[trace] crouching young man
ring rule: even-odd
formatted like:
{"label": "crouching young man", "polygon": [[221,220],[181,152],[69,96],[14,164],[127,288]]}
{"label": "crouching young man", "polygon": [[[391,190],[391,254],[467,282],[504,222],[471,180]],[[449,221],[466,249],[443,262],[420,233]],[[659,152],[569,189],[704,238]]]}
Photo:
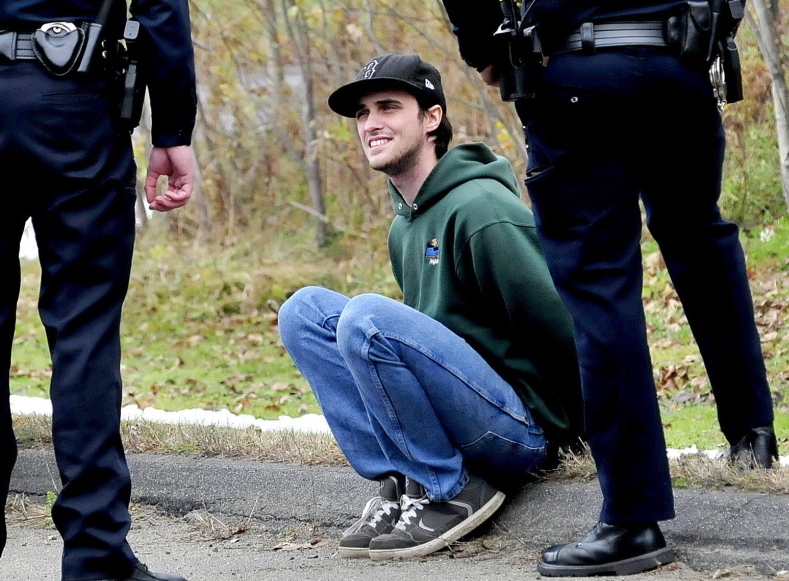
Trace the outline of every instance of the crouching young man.
{"label": "crouching young man", "polygon": [[506,491],[522,485],[529,474],[555,458],[558,448],[577,442],[580,434],[581,394],[571,322],[554,288],[536,238],[532,213],[519,197],[518,184],[509,162],[478,142],[447,149],[452,136],[439,71],[415,55],[382,55],[366,65],[353,82],[337,89],[329,98],[329,106],[340,115],[355,118],[362,148],[371,167],[386,174],[395,213],[388,240],[392,267],[406,304],[372,293],[349,298],[325,288],[309,287],[301,289],[282,305],[278,319],[282,341],[314,392],[336,440],[352,467],[363,477],[380,482],[379,496],[367,503],[360,520],[344,533],[338,548],[343,557],[369,557],[375,560],[422,556],[445,547],[487,520],[503,502]]}

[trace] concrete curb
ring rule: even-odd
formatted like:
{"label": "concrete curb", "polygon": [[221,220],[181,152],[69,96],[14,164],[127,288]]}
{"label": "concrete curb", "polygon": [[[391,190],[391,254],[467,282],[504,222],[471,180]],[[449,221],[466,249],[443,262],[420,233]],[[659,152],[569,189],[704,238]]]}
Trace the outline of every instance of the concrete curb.
{"label": "concrete curb", "polygon": [[[375,485],[358,477],[350,468],[312,467],[233,460],[138,454],[128,456],[133,479],[133,502],[157,506],[168,513],[185,514],[194,510],[204,510],[231,518],[260,520],[273,530],[305,525],[321,528],[328,535],[337,535],[357,518],[364,504],[375,492]],[[676,550],[679,559],[695,570],[714,570],[737,566],[751,566],[761,573],[769,575],[789,570],[789,496],[745,492],[696,489],[676,489],[677,518],[661,525],[667,540]],[[580,538],[596,521],[601,502],[598,483],[541,483],[530,484],[506,502],[492,525],[512,533],[536,556],[548,545]],[[11,481],[11,493],[43,495],[58,488],[59,478],[52,451],[46,450],[21,450]]]}

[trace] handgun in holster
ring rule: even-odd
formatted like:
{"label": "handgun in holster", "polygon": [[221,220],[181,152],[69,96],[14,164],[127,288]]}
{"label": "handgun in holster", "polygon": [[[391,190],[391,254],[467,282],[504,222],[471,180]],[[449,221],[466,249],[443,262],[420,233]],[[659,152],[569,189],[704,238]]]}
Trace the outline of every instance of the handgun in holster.
{"label": "handgun in holster", "polygon": [[721,50],[721,62],[723,69],[723,78],[726,85],[726,102],[731,103],[741,101],[744,97],[744,93],[739,53],[734,36],[728,36]]}
{"label": "handgun in holster", "polygon": [[738,27],[744,16],[744,8],[745,0],[688,0],[679,6],[678,12],[667,19],[665,26],[666,43],[681,57],[690,61],[706,64],[709,68],[713,91],[721,106],[742,100],[743,92],[739,55],[735,38]]}
{"label": "handgun in holster", "polygon": [[500,77],[499,82],[501,97],[503,101],[510,101],[533,100],[536,96],[538,80],[542,67],[543,58],[540,44],[535,27],[523,27],[522,18],[522,12],[523,6],[521,0],[499,0],[503,16],[503,22],[499,28],[494,34],[494,38],[500,39],[506,43],[506,50],[499,51],[506,55],[505,62],[498,64]]}
{"label": "handgun in holster", "polygon": [[126,130],[131,131],[138,126],[140,121],[145,97],[146,83],[139,65],[139,42],[140,25],[138,21],[131,19],[126,22],[123,37],[125,44],[125,50],[121,59],[121,67],[119,72],[122,80],[121,84],[122,88],[119,112],[119,122]]}

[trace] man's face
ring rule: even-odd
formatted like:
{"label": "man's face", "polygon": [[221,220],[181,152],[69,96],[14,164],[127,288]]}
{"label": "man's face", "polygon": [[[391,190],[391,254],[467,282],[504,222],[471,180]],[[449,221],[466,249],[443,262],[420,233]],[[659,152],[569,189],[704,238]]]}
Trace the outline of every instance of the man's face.
{"label": "man's face", "polygon": [[416,98],[406,91],[397,89],[369,93],[361,98],[356,115],[358,133],[367,159],[373,169],[381,171],[390,176],[397,176],[409,170],[419,159],[427,143],[427,128]]}

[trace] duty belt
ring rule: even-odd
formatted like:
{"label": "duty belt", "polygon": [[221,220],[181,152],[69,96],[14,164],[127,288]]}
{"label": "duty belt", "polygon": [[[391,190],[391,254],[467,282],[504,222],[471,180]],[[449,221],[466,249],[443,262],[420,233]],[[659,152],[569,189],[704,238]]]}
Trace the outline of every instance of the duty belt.
{"label": "duty belt", "polygon": [[664,47],[668,46],[664,36],[664,23],[660,21],[632,21],[634,22],[583,23],[580,28],[571,34],[551,54],[560,54],[579,51],[594,53],[595,49],[626,46],[645,46]]}
{"label": "duty belt", "polygon": [[0,31],[0,63],[7,61],[30,60],[37,60],[33,48],[32,33],[24,33],[12,31]]}

